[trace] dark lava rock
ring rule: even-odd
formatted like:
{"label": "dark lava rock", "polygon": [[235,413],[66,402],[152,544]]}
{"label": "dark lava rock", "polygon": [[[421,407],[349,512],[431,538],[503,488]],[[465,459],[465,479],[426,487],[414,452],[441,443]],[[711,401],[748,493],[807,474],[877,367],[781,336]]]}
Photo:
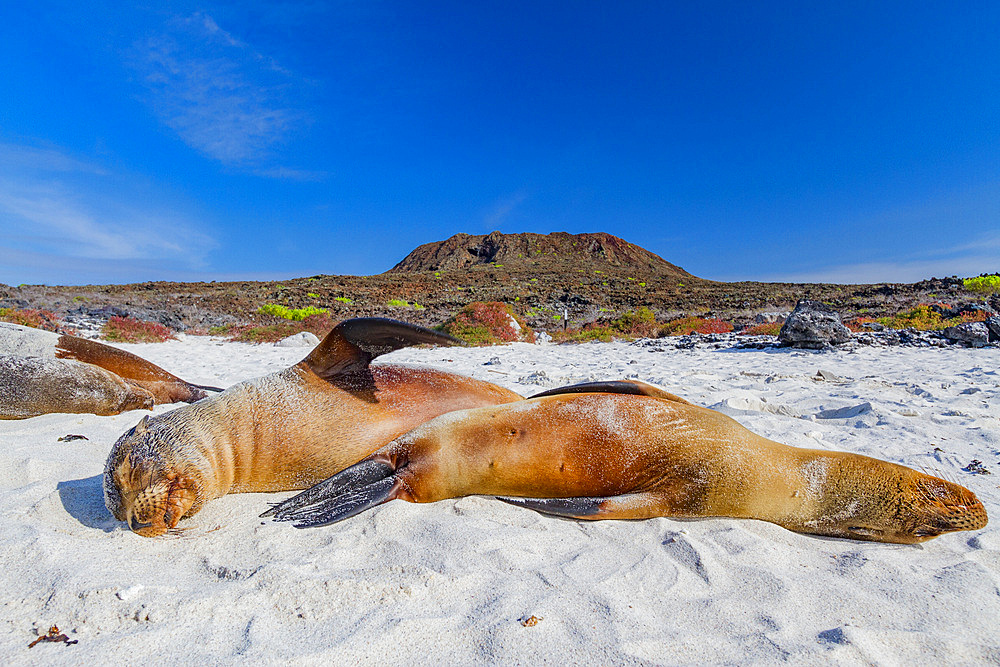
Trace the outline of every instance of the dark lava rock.
{"label": "dark lava rock", "polygon": [[995,315],[988,318],[985,323],[989,333],[988,339],[990,343],[996,342],[1000,342],[1000,316]]}
{"label": "dark lava rock", "polygon": [[952,341],[963,343],[972,347],[982,347],[988,344],[990,331],[985,323],[979,322],[968,322],[952,327],[948,327],[941,332],[944,337]]}
{"label": "dark lava rock", "polygon": [[780,330],[778,338],[781,344],[790,346],[817,349],[844,343],[851,339],[851,333],[842,323],[838,313],[820,302],[809,300],[800,300]]}

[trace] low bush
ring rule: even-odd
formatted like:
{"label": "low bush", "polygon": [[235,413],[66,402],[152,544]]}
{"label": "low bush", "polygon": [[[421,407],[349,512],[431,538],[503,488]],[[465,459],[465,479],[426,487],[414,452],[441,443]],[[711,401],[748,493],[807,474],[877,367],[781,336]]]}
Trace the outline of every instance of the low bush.
{"label": "low bush", "polygon": [[692,316],[672,320],[663,325],[660,334],[666,336],[674,336],[696,334],[713,334],[728,333],[733,330],[732,325],[719,319],[709,319]]}
{"label": "low bush", "polygon": [[771,322],[763,323],[744,328],[743,330],[739,332],[739,335],[762,335],[777,336],[779,333],[784,323],[783,321],[779,321],[775,322]]}
{"label": "low bush", "polygon": [[599,325],[595,323],[591,323],[579,329],[556,330],[551,334],[553,341],[561,343],[565,342],[580,343],[596,341],[609,342],[617,338],[621,338],[622,334],[608,326]]}
{"label": "low bush", "polygon": [[473,345],[492,345],[515,341],[534,342],[535,338],[533,330],[505,304],[500,302],[473,302],[460,310],[440,327],[443,332]]}
{"label": "low bush", "polygon": [[0,321],[2,321],[55,332],[67,333],[68,329],[62,324],[54,313],[45,310],[35,309],[0,308]]}
{"label": "low bush", "polygon": [[982,275],[977,277],[967,278],[963,280],[964,287],[969,291],[986,294],[1000,293],[1000,275]]}
{"label": "low bush", "polygon": [[282,322],[268,325],[227,325],[220,327],[213,327],[208,331],[213,335],[223,336],[233,341],[253,343],[273,343],[303,331],[309,331],[322,340],[336,323],[325,313],[306,316],[303,320]]}
{"label": "low bush", "polygon": [[269,315],[283,319],[293,321],[301,321],[311,316],[327,314],[329,310],[310,306],[292,309],[278,304],[266,304],[258,309],[258,313]]}
{"label": "low bush", "polygon": [[129,317],[112,316],[101,329],[101,337],[106,340],[114,342],[139,343],[154,343],[163,342],[177,338],[168,327],[158,323],[140,320]]}
{"label": "low bush", "polygon": [[968,322],[985,321],[990,314],[983,311],[963,311],[956,317],[946,318],[929,304],[921,304],[910,310],[893,316],[876,318],[878,322],[887,328],[896,329],[905,329],[910,328],[922,331],[929,331],[942,330],[946,328]]}

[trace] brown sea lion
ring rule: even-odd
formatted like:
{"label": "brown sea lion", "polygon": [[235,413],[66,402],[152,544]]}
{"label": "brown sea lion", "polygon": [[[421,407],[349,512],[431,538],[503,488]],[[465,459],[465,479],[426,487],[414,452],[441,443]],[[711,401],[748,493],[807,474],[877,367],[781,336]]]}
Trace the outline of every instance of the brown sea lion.
{"label": "brown sea lion", "polygon": [[154,397],[143,388],[130,384],[115,374],[94,365],[64,359],[0,355],[0,419],[21,419],[52,413],[87,413],[105,416],[135,409],[152,409]]}
{"label": "brown sea lion", "polygon": [[240,383],[209,399],[143,421],[115,442],[108,459],[103,480],[107,509],[141,535],[159,535],[176,526],[181,518],[193,515],[209,500],[230,493],[302,489],[332,475],[422,422],[449,411],[522,400],[518,394],[490,383],[437,370],[388,365],[369,365],[373,357],[417,343],[454,344],[456,339],[426,329],[386,319],[368,318],[340,322],[303,361],[278,373]]}
{"label": "brown sea lion", "polygon": [[580,519],[640,519],[654,517],[726,517],[762,519],[798,532],[884,542],[917,543],[949,531],[982,529],[988,521],[985,509],[972,492],[956,484],[898,465],[856,454],[789,447],[754,434],[726,415],[693,404],[648,385],[633,382],[620,388],[626,393],[588,393],[614,391],[614,382],[547,392],[517,403],[458,411],[431,420],[383,447],[359,463],[262,514],[295,522],[300,528],[336,522],[394,498],[423,503],[475,494],[521,497],[500,499],[547,513]]}
{"label": "brown sea lion", "polygon": [[63,335],[35,328],[0,322],[0,354],[31,357],[67,359],[98,366],[149,392],[157,404],[197,401],[205,397],[207,391],[222,391],[217,388],[191,384],[175,376],[156,365],[132,353],[95,341],[69,335]]}

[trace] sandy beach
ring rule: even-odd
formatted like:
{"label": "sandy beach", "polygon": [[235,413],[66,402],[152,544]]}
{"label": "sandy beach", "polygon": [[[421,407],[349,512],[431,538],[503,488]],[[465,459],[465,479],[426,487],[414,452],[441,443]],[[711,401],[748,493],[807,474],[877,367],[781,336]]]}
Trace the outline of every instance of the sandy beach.
{"label": "sandy beach", "polygon": [[[112,417],[57,414],[0,423],[0,654],[6,664],[196,663],[201,664],[684,664],[709,663],[772,664],[997,664],[1000,657],[1000,349],[869,347],[823,352],[782,349],[674,349],[658,341],[567,346],[515,344],[502,347],[401,350],[379,360],[441,368],[498,383],[525,395],[572,382],[631,377],[653,382],[696,403],[724,411],[757,433],[790,445],[856,452],[938,474],[974,490],[994,520],[984,531],[948,534],[915,547],[802,536],[765,522],[727,519],[581,522],[555,519],[480,496],[425,505],[392,502],[334,526],[306,531],[259,518],[258,513],[292,493],[231,495],[209,503],[176,538],[146,539],[130,532],[105,510],[100,478],[110,445],[146,413],[131,412]],[[309,350],[187,336],[171,343],[121,346],[194,383],[223,386],[280,369],[300,360]],[[78,643],[27,645],[53,624]],[[974,460],[992,475],[966,471]],[[88,438],[60,442],[69,433]]]}

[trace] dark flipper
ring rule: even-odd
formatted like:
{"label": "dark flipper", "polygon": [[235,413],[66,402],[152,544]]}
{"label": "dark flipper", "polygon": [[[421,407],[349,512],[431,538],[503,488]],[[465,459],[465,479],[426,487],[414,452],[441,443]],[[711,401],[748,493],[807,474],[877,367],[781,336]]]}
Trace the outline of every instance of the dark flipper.
{"label": "dark flipper", "polygon": [[348,468],[334,476],[270,509],[260,516],[271,516],[278,521],[293,521],[296,528],[324,526],[344,520],[396,497],[401,484],[392,466],[382,461],[366,460]]}
{"label": "dark flipper", "polygon": [[600,513],[600,505],[608,498],[602,497],[550,498],[531,498],[497,497],[498,500],[514,505],[534,510],[542,513],[571,518],[592,517]]}
{"label": "dark flipper", "polygon": [[311,504],[315,504],[329,498],[334,498],[352,487],[363,486],[392,475],[394,469],[387,463],[375,460],[364,460],[342,471],[298,494],[275,505],[259,516],[263,518],[285,514]]}
{"label": "dark flipper", "polygon": [[535,498],[497,497],[497,499],[507,503],[535,510],[542,513],[569,518],[597,520],[610,519],[643,519],[660,516],[679,516],[679,513],[670,512],[662,497],[646,492],[639,492],[605,497]]}
{"label": "dark flipper", "polygon": [[580,393],[612,393],[647,396],[664,399],[686,404],[689,402],[654,385],[636,380],[618,380],[616,381],[602,381],[581,383],[547,390],[529,397],[529,399],[565,394]]}
{"label": "dark flipper", "polygon": [[383,318],[356,318],[340,322],[302,362],[318,376],[342,389],[363,395],[370,400],[374,400],[374,380],[369,365],[374,358],[392,351],[423,343],[446,345],[463,344],[459,340],[438,332],[402,322]]}
{"label": "dark flipper", "polygon": [[207,391],[216,392],[220,392],[224,391],[224,389],[212,386],[202,385],[187,383],[194,387],[200,389]]}

